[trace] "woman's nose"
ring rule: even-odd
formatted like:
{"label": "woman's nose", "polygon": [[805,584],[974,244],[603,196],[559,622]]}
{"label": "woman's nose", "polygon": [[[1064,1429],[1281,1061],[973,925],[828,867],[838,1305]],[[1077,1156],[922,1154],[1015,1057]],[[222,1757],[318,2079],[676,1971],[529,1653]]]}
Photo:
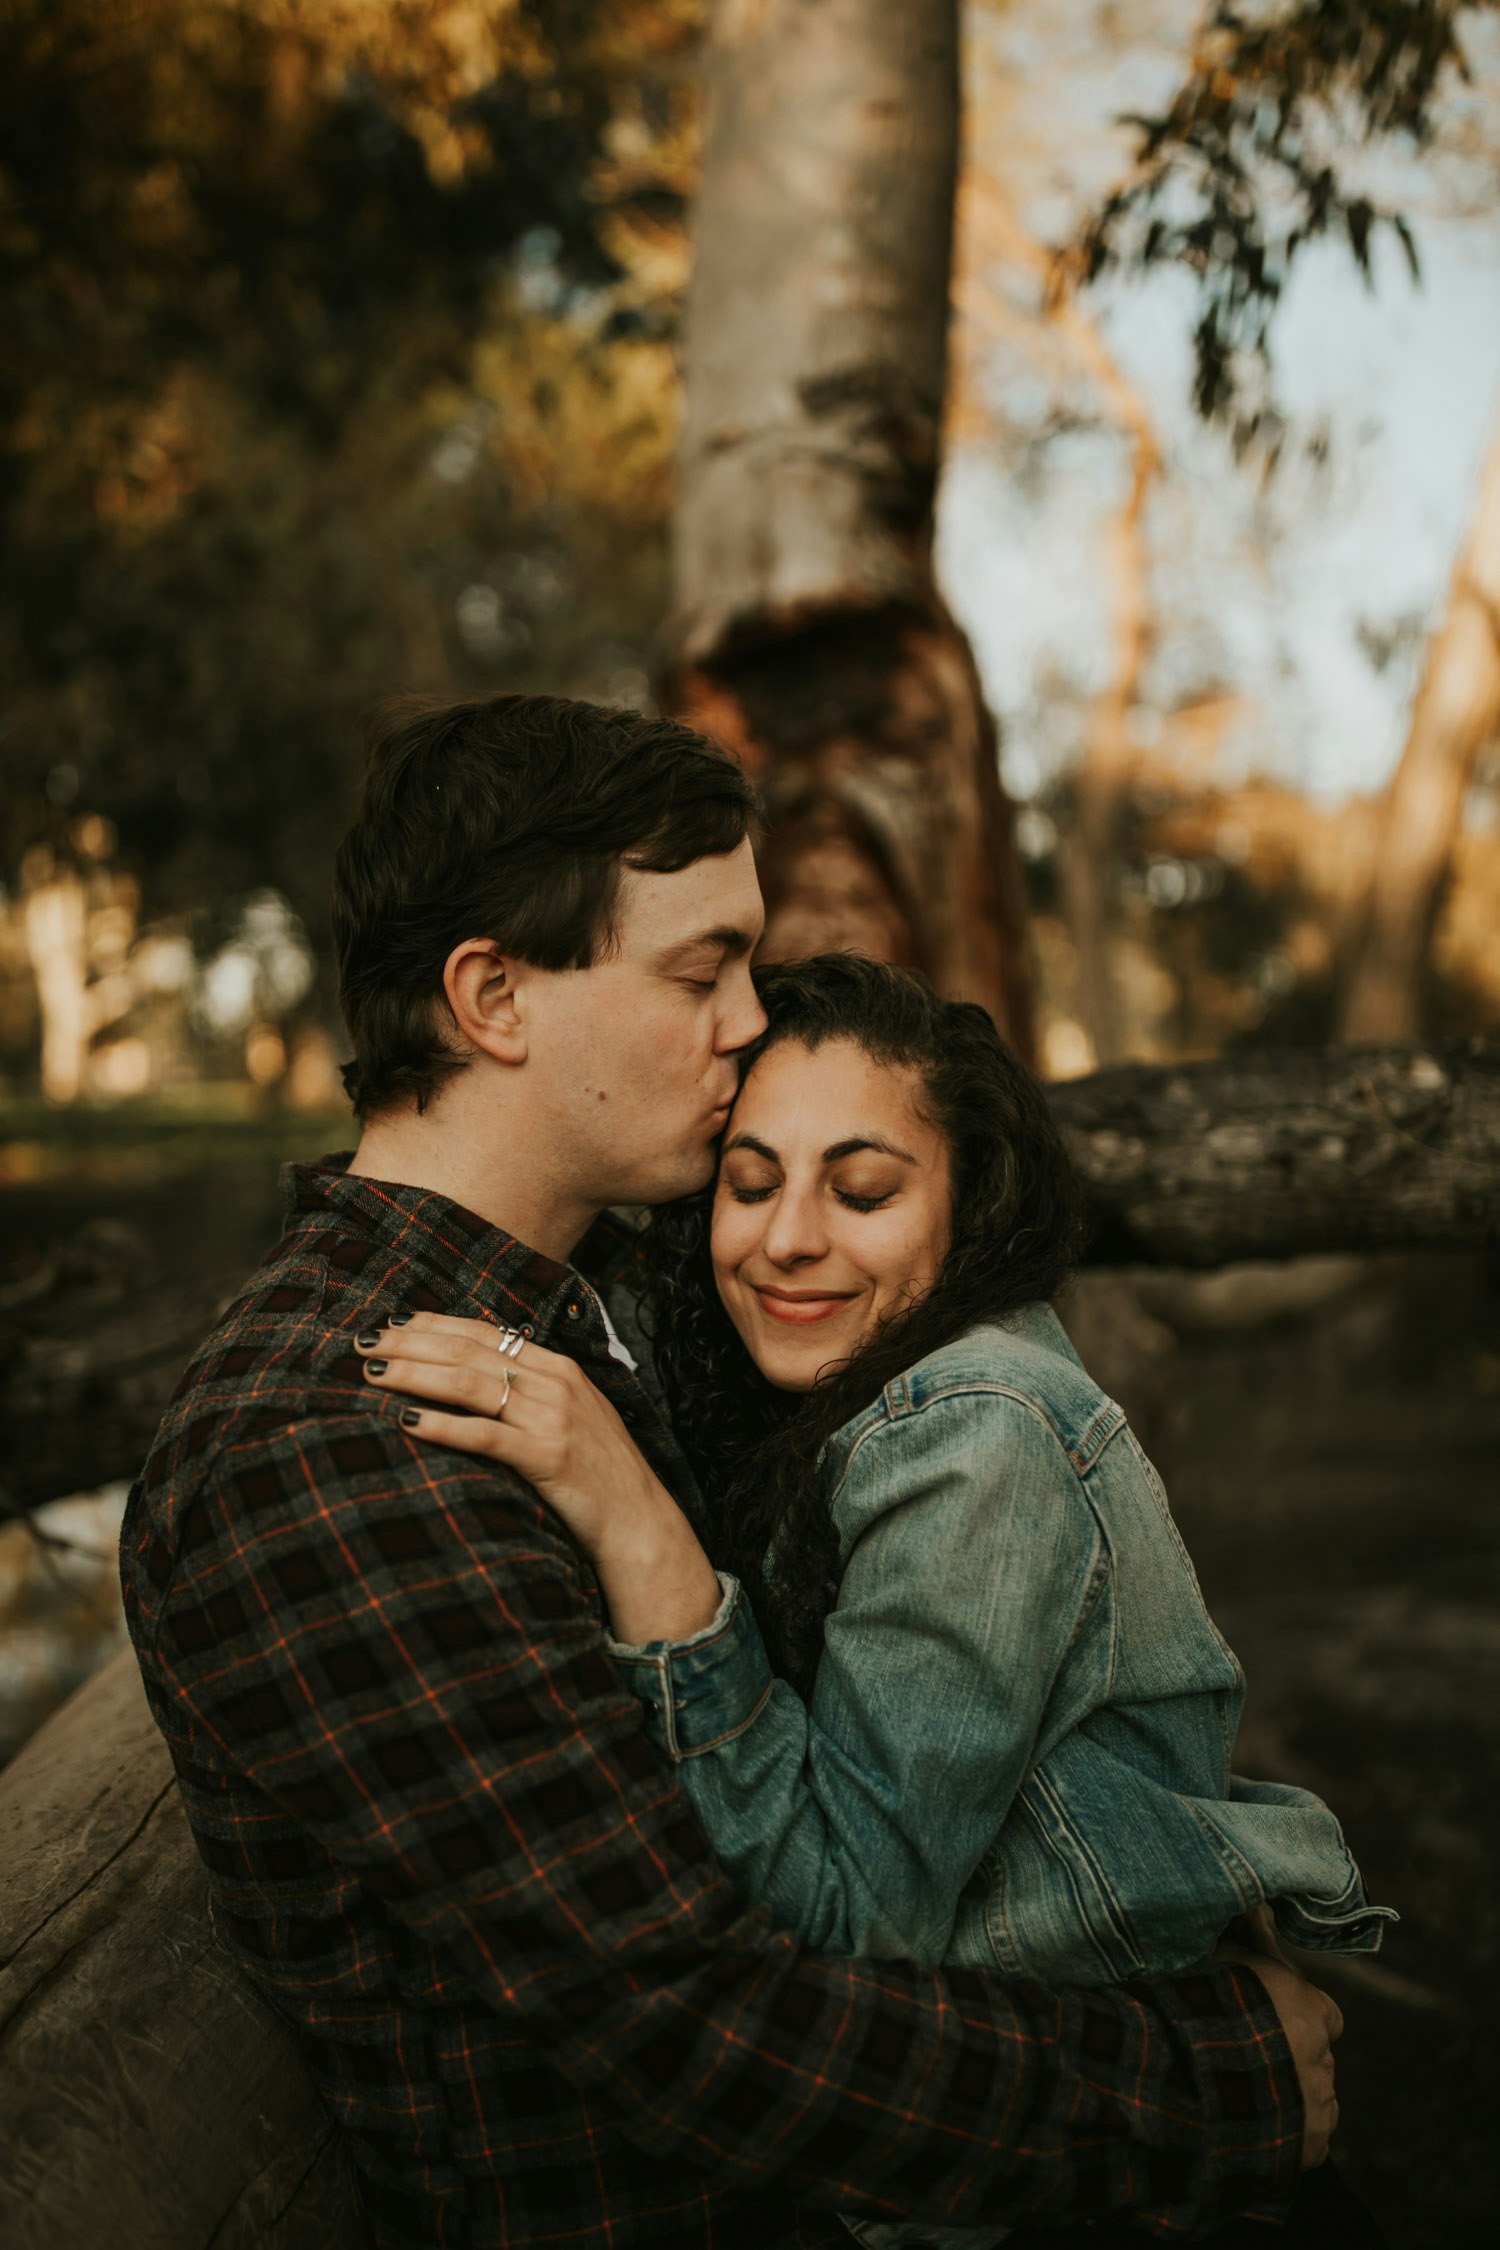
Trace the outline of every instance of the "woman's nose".
{"label": "woman's nose", "polygon": [[826,1231],[822,1224],[819,1198],[812,1191],[797,1191],[789,1182],[775,1199],[763,1241],[764,1252],[776,1263],[785,1265],[821,1257],[827,1250]]}

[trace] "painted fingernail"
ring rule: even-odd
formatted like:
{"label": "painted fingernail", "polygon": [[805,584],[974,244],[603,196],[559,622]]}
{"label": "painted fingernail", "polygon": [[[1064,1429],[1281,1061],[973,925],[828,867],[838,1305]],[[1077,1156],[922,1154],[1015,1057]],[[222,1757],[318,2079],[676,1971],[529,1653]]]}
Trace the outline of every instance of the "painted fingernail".
{"label": "painted fingernail", "polygon": [[365,1362],[367,1375],[379,1377],[387,1371],[388,1362],[382,1358],[371,1358]]}
{"label": "painted fingernail", "polygon": [[379,1343],[379,1330],[358,1334],[355,1339],[356,1348],[365,1351],[373,1350]]}
{"label": "painted fingernail", "polygon": [[414,1408],[409,1407],[402,1410],[400,1417],[401,1424],[409,1429],[418,1425],[421,1419],[421,1412]]}
{"label": "painted fingernail", "polygon": [[389,1315],[387,1325],[400,1327],[409,1323],[413,1317],[412,1311],[399,1311]]}

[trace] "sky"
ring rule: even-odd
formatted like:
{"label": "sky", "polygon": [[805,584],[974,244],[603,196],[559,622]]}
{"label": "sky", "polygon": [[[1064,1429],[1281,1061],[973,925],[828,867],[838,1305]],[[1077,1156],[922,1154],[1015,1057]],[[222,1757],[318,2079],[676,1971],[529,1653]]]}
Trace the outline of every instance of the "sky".
{"label": "sky", "polygon": [[[1290,440],[1273,478],[1235,460],[1224,436],[1199,424],[1190,406],[1192,286],[1176,273],[1098,289],[1084,303],[1151,417],[1166,459],[1148,519],[1155,640],[1135,729],[1143,749],[1160,744],[1159,715],[1185,704],[1217,701],[1225,714],[1214,757],[1223,780],[1265,774],[1332,802],[1382,787],[1400,754],[1427,631],[1439,614],[1500,399],[1500,155],[1486,167],[1446,154],[1420,162],[1382,158],[1374,184],[1414,217],[1424,276],[1416,288],[1394,243],[1380,246],[1373,292],[1338,248],[1318,245],[1297,266],[1274,331],[1276,397],[1290,417]],[[1108,661],[1108,603],[1100,532],[1122,492],[1128,454],[1086,379],[1048,370],[1020,332],[986,350],[981,384],[993,427],[952,451],[939,502],[938,574],[972,640],[1001,726],[1011,792],[1026,798],[1076,755],[1089,698],[1103,683]],[[1198,8],[1181,0],[1133,0],[1128,10],[1091,0],[1014,0],[1006,7],[971,9],[971,150],[999,179],[1029,233],[1043,242],[1065,239],[1071,218],[1120,172],[1127,139],[1113,121],[1122,109],[1149,104],[1175,84]],[[1476,62],[1500,66],[1500,41],[1472,42]],[[1321,432],[1329,442],[1321,459],[1308,446]]]}

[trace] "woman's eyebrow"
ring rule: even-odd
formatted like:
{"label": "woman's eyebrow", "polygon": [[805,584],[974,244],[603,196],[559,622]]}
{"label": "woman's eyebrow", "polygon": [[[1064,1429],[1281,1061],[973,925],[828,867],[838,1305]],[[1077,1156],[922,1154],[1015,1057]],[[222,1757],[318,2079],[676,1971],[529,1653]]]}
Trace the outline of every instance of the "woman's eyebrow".
{"label": "woman's eyebrow", "polygon": [[779,1165],[780,1159],[775,1149],[748,1133],[742,1132],[734,1136],[724,1147],[724,1155],[743,1149],[760,1156],[768,1162]]}
{"label": "woman's eyebrow", "polygon": [[917,1160],[910,1152],[878,1136],[866,1136],[847,1139],[824,1149],[822,1162],[830,1164],[850,1155],[868,1150],[887,1155],[909,1165],[914,1165]]}
{"label": "woman's eyebrow", "polygon": [[[899,1146],[878,1136],[855,1136],[831,1145],[822,1152],[822,1162],[830,1164],[857,1153],[868,1151],[884,1154],[909,1165],[915,1165],[917,1160],[912,1154]],[[774,1148],[747,1132],[739,1132],[724,1145],[724,1156],[741,1149],[750,1152],[773,1164],[780,1165],[780,1155]]]}

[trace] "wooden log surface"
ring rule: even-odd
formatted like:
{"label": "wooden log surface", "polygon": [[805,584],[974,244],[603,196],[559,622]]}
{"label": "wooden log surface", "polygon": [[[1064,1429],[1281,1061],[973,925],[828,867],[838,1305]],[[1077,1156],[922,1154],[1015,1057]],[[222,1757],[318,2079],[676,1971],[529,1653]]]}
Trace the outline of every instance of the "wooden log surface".
{"label": "wooden log surface", "polygon": [[[1127,1066],[1051,1088],[1053,1104],[1088,1189],[1093,1223],[1088,1262],[1207,1270],[1237,1261],[1491,1245],[1500,1240],[1500,1043],[1470,1040],[1423,1047],[1251,1053],[1178,1066]],[[57,1287],[8,1302],[0,1288],[0,1426],[6,1430],[5,1495],[21,1508],[137,1473],[181,1368],[243,1276],[235,1270],[185,1286],[152,1280],[147,1242],[130,1243],[131,1229],[96,1225],[59,1252]]]}
{"label": "wooden log surface", "polygon": [[0,2237],[9,2250],[337,2250],[366,2243],[346,2160],[288,2031],[242,1977],[212,1931],[206,1877],[185,1823],[167,1752],[144,1701],[132,1649],[121,1650],[0,1774]]}
{"label": "wooden log surface", "polygon": [[1210,1268],[1239,1260],[1500,1245],[1500,1042],[1471,1039],[1417,1048],[1367,1047],[1232,1055],[1192,1065],[1120,1068],[1051,1088],[1053,1105],[1085,1182],[1094,1219],[1090,1263]]}

